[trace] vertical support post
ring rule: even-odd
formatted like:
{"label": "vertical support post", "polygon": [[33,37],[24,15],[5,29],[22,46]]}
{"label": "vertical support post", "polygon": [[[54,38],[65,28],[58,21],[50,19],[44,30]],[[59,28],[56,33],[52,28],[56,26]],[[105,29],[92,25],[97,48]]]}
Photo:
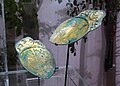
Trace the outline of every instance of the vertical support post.
{"label": "vertical support post", "polygon": [[6,33],[5,26],[5,22],[4,9],[4,0],[1,0],[2,10],[2,14],[3,28],[3,36],[2,34],[3,38],[3,46],[4,50],[3,48],[4,57],[4,61],[5,73],[5,86],[9,86],[9,82],[8,71],[7,58],[7,53],[6,40]]}
{"label": "vertical support post", "polygon": [[40,86],[40,77],[38,77],[38,86]]}
{"label": "vertical support post", "polygon": [[66,61],[66,65],[65,76],[64,86],[67,86],[67,79],[68,71],[69,59],[69,51],[70,45],[68,43],[67,55]]}

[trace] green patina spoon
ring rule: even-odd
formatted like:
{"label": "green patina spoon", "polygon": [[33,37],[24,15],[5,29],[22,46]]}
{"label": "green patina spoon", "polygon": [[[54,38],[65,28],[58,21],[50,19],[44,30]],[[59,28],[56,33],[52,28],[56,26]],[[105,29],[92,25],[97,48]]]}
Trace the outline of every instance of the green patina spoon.
{"label": "green patina spoon", "polygon": [[38,40],[33,40],[33,39],[29,37],[25,37],[27,38],[24,38],[18,42],[17,42],[15,46],[16,50],[17,51],[19,55],[19,59],[24,68],[36,76],[40,77],[41,78],[50,78],[53,74],[55,71],[55,67],[56,67],[54,58],[53,57],[46,47]]}
{"label": "green patina spoon", "polygon": [[89,32],[93,30],[98,28],[101,24],[102,21],[106,14],[104,11],[98,10],[88,10],[81,12],[78,16],[71,18],[65,21],[56,28],[56,29],[51,36],[50,39],[51,42],[57,44],[70,44],[78,40],[84,36]]}

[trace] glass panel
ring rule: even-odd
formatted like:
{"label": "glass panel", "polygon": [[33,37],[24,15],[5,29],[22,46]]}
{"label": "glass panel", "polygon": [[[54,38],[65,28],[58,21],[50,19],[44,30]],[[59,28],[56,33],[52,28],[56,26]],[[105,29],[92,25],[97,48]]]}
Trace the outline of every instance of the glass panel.
{"label": "glass panel", "polygon": [[[51,78],[47,79],[39,79],[39,78],[32,75],[28,72],[25,70],[10,71],[8,72],[9,78],[9,82],[10,80],[9,85],[12,86],[63,86],[64,84],[64,77],[65,67],[59,67]],[[81,76],[81,75],[78,74],[76,70],[75,70],[70,67],[69,68],[68,73],[67,86],[77,86],[81,85],[85,86],[89,86]],[[6,72],[1,72],[0,74],[1,78],[0,76],[0,82],[1,86],[2,86],[3,83],[4,85],[5,75],[4,77],[5,73]]]}
{"label": "glass panel", "polygon": [[[65,67],[63,68],[64,67],[60,67],[50,79],[43,80],[45,79],[40,80],[37,78],[28,78],[27,81],[27,86],[35,86],[33,85],[38,86],[40,86],[38,85],[43,86],[64,86],[64,73]],[[73,69],[69,69],[68,74],[69,74],[68,77],[67,82],[67,86],[79,86],[78,83],[79,85],[79,80],[81,80],[83,82],[82,79],[77,78],[79,79],[74,78],[76,77],[76,75],[77,71],[76,73]],[[82,84],[85,86],[89,86],[85,83]]]}
{"label": "glass panel", "polygon": [[[33,75],[24,69],[19,60],[15,49],[15,43],[24,37],[29,36],[35,39],[39,39],[39,31],[37,23],[37,9],[35,8],[36,2],[35,0],[24,0],[25,3],[23,4],[20,3],[19,5],[21,9],[24,8],[24,11],[20,11],[20,9],[19,9],[20,15],[17,14],[16,13],[17,9],[12,9],[17,5],[18,6],[17,2],[14,2],[14,0],[13,0],[9,1],[10,2],[6,4],[6,1],[8,0],[4,0],[5,2],[5,7],[9,4],[11,6],[6,9],[6,7],[5,10],[5,15],[6,23],[4,23],[4,9],[3,0],[1,0],[2,3],[0,9],[0,48],[0,86],[63,86],[64,84],[64,77],[65,67],[59,67],[59,69],[57,69],[55,73],[51,78],[47,79],[41,79],[41,80],[37,77]],[[78,86],[82,84],[84,86],[88,86],[87,84],[81,76],[81,75],[78,74],[74,68],[69,67],[68,73],[67,86]],[[23,15],[23,22],[20,22],[18,16],[22,15]],[[57,66],[59,66],[65,60],[61,59],[62,60],[57,63],[61,63]],[[48,27],[47,25],[46,28],[42,28],[45,30],[50,29],[49,25]],[[52,26],[51,29],[51,31],[48,30],[49,33],[50,32],[52,31],[52,28],[54,28],[57,26]],[[50,35],[48,34],[47,33],[47,31],[43,31],[43,33],[46,32],[45,34]],[[11,10],[10,13],[6,11],[7,10]],[[56,53],[56,59],[59,54],[57,55]],[[39,4],[41,4],[42,0],[40,3],[38,0]],[[21,1],[19,0],[15,0],[15,1]],[[6,43],[7,45],[7,49],[6,48]],[[11,5],[10,3],[12,3],[12,7]],[[16,18],[15,13],[17,16]],[[44,43],[44,38],[43,41]],[[2,15],[1,13],[2,11]],[[4,31],[6,30],[6,32]],[[51,46],[50,44],[49,46]],[[7,51],[6,53],[6,49]],[[59,53],[58,51],[57,53]],[[30,3],[27,3],[28,2]],[[6,26],[6,29],[5,28]],[[6,34],[6,37],[5,35]]]}
{"label": "glass panel", "polygon": [[5,83],[4,79],[5,81],[5,76],[4,75],[0,75],[0,86],[4,86],[5,85],[4,81]]}

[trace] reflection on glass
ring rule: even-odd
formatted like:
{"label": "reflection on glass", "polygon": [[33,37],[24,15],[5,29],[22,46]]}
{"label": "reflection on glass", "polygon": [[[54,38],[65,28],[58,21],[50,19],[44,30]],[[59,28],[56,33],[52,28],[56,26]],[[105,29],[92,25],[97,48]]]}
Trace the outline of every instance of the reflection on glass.
{"label": "reflection on glass", "polygon": [[16,43],[15,47],[19,55],[19,58],[21,63],[24,67],[26,69],[30,72],[36,76],[39,76],[41,78],[48,78],[52,76],[55,70],[55,61],[53,57],[49,51],[47,49],[44,44],[43,44],[38,40],[33,40],[33,39],[29,37],[25,37],[27,38],[24,38],[17,43]]}
{"label": "reflection on glass", "polygon": [[65,21],[57,27],[55,31],[53,33],[50,39],[51,42],[57,44],[69,44],[74,42],[78,40],[84,36],[89,32],[99,27],[100,26],[102,21],[105,16],[106,15],[104,11],[98,10],[87,10],[82,12],[77,16],[72,18],[71,18]]}

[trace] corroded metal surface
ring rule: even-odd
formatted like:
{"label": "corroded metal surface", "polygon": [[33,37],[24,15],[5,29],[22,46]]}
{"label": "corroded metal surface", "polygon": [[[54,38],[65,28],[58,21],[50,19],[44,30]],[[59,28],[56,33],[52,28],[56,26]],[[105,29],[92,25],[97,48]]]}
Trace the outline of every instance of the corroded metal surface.
{"label": "corroded metal surface", "polygon": [[44,43],[43,45],[39,40],[33,40],[33,39],[29,37],[25,37],[27,38],[24,38],[17,43],[16,43],[15,47],[19,55],[19,58],[21,63],[24,67],[26,69],[30,72],[36,76],[39,76],[41,78],[48,78],[52,76],[55,70],[55,61],[53,57],[46,47],[45,47]]}
{"label": "corroded metal surface", "polygon": [[65,21],[59,25],[53,33],[50,39],[51,42],[57,44],[69,44],[74,42],[78,40],[84,36],[89,32],[95,29],[99,26],[100,26],[102,21],[105,16],[105,12],[100,10],[88,10],[81,12],[78,16],[71,18]]}

